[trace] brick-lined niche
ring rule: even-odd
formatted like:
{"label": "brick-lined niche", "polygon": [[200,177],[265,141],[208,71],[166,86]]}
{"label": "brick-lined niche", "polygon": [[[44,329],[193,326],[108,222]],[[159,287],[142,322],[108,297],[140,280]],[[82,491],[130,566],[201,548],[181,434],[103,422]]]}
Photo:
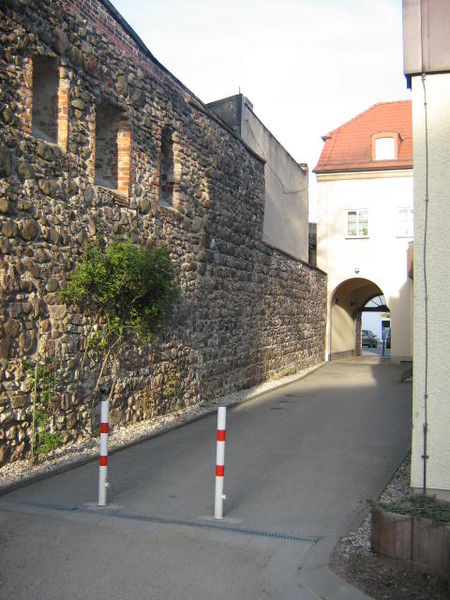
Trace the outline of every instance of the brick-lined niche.
{"label": "brick-lined niche", "polygon": [[33,74],[32,81],[32,135],[53,143],[57,143],[58,123],[58,104],[59,70],[55,60],[39,56],[33,58],[32,63]]}
{"label": "brick-lined niche", "polygon": [[22,82],[20,88],[23,109],[21,116],[22,129],[27,133],[51,143],[57,143],[64,152],[67,148],[68,131],[69,80],[67,74],[63,68],[59,66],[55,59],[43,56],[37,56],[25,59]]}
{"label": "brick-lined niche", "polygon": [[128,120],[121,109],[107,102],[103,102],[97,106],[96,116],[95,139],[95,171],[94,184],[111,189],[120,194],[128,197],[130,180],[130,166],[131,132]]}
{"label": "brick-lined niche", "polygon": [[160,166],[159,173],[159,203],[164,206],[172,206],[174,203],[175,173],[174,156],[174,135],[172,129],[168,126],[163,128],[161,135]]}

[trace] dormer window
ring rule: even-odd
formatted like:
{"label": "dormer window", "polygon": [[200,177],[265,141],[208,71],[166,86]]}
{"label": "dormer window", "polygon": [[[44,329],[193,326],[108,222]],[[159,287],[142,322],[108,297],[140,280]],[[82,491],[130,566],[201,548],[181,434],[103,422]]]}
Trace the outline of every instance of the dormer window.
{"label": "dormer window", "polygon": [[396,158],[395,149],[395,139],[387,137],[385,138],[380,138],[376,139],[375,144],[376,144],[375,151],[375,160],[393,160]]}
{"label": "dormer window", "polygon": [[381,132],[383,133],[378,133],[372,136],[372,160],[377,161],[398,160],[399,137],[398,133],[393,133]]}

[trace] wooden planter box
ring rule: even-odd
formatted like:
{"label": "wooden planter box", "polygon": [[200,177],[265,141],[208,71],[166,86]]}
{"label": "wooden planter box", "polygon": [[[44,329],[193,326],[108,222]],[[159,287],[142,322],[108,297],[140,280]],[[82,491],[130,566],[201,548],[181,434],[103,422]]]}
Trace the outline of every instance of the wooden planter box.
{"label": "wooden planter box", "polygon": [[450,581],[450,526],[436,523],[428,519],[423,519],[389,512],[380,508],[372,508],[372,533],[371,538],[372,550],[377,553],[389,557],[409,561],[425,573],[444,576]]}

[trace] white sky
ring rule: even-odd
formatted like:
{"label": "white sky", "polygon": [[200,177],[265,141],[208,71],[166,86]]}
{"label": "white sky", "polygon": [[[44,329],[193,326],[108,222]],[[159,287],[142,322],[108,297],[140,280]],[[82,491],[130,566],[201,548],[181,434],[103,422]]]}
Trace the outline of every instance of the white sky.
{"label": "white sky", "polygon": [[113,4],[141,38],[155,57],[205,103],[241,92],[253,103],[255,113],[297,161],[308,163],[311,170],[317,162],[323,145],[321,136],[378,102],[410,98],[402,68],[402,0],[112,0]]}

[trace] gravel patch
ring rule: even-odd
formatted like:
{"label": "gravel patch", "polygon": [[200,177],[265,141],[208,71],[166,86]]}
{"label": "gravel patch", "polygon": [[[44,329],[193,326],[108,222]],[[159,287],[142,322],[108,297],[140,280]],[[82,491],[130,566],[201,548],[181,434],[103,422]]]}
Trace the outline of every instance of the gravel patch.
{"label": "gravel patch", "polygon": [[[420,572],[404,561],[395,560],[380,556],[371,551],[371,514],[368,506],[366,515],[360,526],[343,537],[335,548],[330,565],[335,573],[376,600],[450,600],[450,588],[447,582],[442,578],[429,576]],[[409,485],[410,477],[410,461],[409,456],[402,464],[378,499],[378,503],[406,505],[412,492]]]}
{"label": "gravel patch", "polygon": [[[245,402],[272,390],[282,387],[303,378],[323,365],[318,365],[310,368],[296,374],[276,379],[272,379],[252,388],[230,394],[202,404],[189,407],[131,425],[113,427],[110,432],[108,449],[109,453],[127,447],[198,419],[217,410],[217,406],[231,406]],[[64,471],[74,467],[96,459],[99,452],[99,437],[94,437],[56,449],[46,456],[43,462],[32,465],[29,460],[22,460],[0,467],[0,494],[55,473]]]}

